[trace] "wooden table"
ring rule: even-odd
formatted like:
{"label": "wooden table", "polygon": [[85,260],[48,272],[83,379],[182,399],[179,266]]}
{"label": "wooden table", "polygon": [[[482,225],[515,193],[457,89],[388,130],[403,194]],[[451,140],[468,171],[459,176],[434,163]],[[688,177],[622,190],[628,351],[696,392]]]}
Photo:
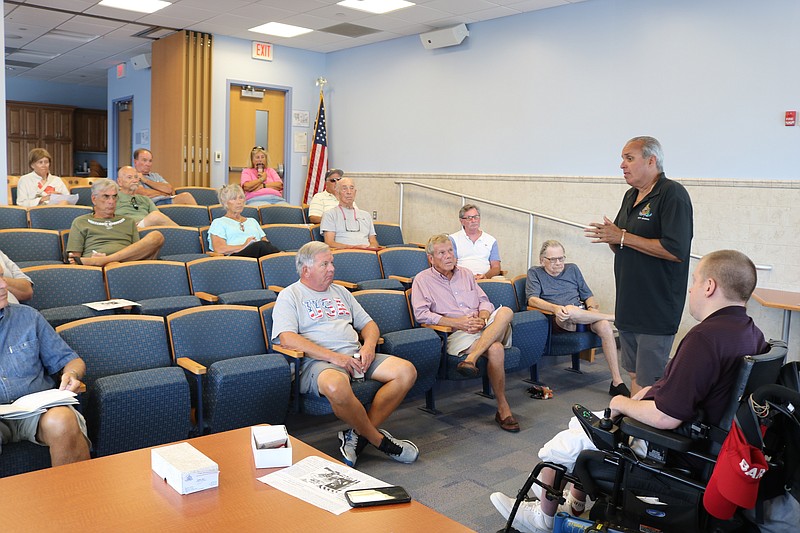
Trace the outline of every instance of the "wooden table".
{"label": "wooden table", "polygon": [[[255,469],[250,442],[250,428],[245,428],[188,440],[193,446],[219,464],[219,487],[182,496],[151,471],[149,448],[0,479],[0,531],[11,532],[140,531],[182,532],[187,531],[210,533],[229,531],[290,532],[294,531],[311,532],[338,531],[375,533],[384,531],[405,532],[433,531],[440,532],[462,532],[470,529],[415,501],[405,504],[350,510],[338,516],[304,502],[256,480],[276,469]],[[332,458],[292,437],[294,462],[310,455]]]}
{"label": "wooden table", "polygon": [[771,289],[757,288],[753,293],[753,298],[764,306],[783,310],[782,340],[788,344],[792,311],[800,311],[800,293],[780,290]]}

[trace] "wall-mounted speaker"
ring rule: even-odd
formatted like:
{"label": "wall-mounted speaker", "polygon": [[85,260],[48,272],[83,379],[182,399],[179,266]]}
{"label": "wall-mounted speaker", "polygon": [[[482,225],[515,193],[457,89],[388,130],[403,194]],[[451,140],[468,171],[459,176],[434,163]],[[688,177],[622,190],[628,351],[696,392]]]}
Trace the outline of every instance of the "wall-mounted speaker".
{"label": "wall-mounted speaker", "polygon": [[131,58],[132,67],[136,70],[140,70],[152,67],[151,66],[151,54],[141,54]]}
{"label": "wall-mounted speaker", "polygon": [[420,34],[420,38],[423,45],[426,49],[434,49],[458,45],[462,43],[465,38],[469,36],[469,32],[465,24],[461,24],[453,27],[435,30],[431,32]]}

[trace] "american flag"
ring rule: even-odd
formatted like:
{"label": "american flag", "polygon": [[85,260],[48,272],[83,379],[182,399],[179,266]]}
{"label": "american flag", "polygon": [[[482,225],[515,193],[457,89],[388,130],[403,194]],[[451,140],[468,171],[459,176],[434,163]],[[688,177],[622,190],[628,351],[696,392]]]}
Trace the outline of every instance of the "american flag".
{"label": "american flag", "polygon": [[322,91],[320,91],[320,102],[317,117],[315,123],[315,128],[314,139],[310,153],[307,178],[303,203],[309,203],[312,197],[317,193],[324,189],[325,181],[325,174],[327,171],[327,136],[325,116],[324,103]]}

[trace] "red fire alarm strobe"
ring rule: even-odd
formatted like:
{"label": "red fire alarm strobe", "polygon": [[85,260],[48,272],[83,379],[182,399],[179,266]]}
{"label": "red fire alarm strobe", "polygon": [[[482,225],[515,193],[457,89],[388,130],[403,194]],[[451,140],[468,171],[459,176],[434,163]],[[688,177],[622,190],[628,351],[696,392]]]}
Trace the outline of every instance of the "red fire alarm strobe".
{"label": "red fire alarm strobe", "polygon": [[785,126],[796,126],[797,111],[786,111],[785,114]]}

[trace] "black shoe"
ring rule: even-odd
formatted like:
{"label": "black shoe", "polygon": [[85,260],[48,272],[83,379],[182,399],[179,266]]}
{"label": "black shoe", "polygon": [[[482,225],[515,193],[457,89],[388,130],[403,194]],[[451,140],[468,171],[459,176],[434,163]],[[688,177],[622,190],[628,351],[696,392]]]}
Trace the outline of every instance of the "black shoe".
{"label": "black shoe", "polygon": [[621,395],[626,397],[630,397],[630,392],[624,382],[623,382],[618,385],[610,385],[609,391],[609,395],[613,397],[614,396]]}

